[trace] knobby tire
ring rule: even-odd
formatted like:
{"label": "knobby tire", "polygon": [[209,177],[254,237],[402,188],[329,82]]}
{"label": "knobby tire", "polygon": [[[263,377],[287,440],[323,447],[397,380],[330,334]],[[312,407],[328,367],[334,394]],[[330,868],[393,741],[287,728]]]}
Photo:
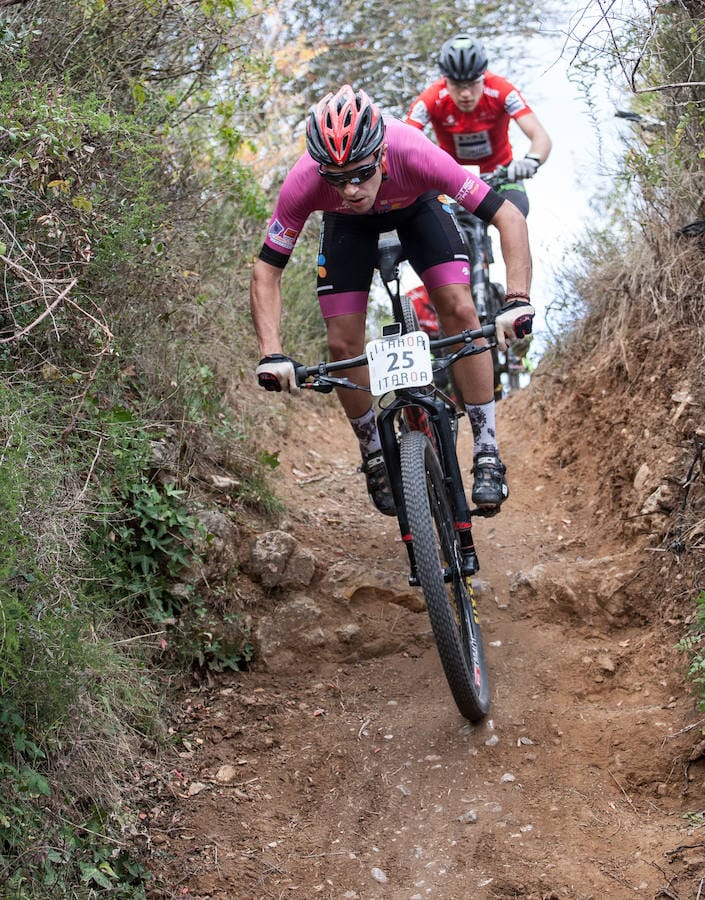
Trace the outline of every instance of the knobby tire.
{"label": "knobby tire", "polygon": [[403,333],[406,334],[421,330],[418,318],[412,300],[406,295],[402,295],[400,300],[403,322]]}
{"label": "knobby tire", "polygon": [[[443,472],[437,455],[426,435],[413,431],[401,435],[400,458],[404,498],[413,546],[418,578],[423,591],[432,628],[446,678],[459,711],[465,718],[474,723],[484,718],[489,709],[489,682],[480,628],[470,579],[462,575],[461,555],[453,523],[453,515],[445,488]],[[444,579],[444,568],[450,573],[449,582]]]}

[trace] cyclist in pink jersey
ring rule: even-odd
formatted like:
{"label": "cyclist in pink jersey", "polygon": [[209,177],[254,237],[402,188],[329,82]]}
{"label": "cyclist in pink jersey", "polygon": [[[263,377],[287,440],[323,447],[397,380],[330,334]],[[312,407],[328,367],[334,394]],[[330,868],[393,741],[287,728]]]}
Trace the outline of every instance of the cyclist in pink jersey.
{"label": "cyclist in pink jersey", "polygon": [[[364,351],[367,301],[381,233],[396,230],[410,262],[428,289],[447,335],[480,326],[470,293],[467,250],[451,208],[450,198],[498,228],[507,271],[507,301],[496,321],[498,342],[504,345],[520,331],[530,332],[534,310],[530,302],[531,257],[524,217],[476,176],[470,174],[420,132],[382,114],[365,92],[345,85],[336,93],[325,96],[307,119],[307,152],[297,161],[283,182],[260,254],[253,265],[250,292],[251,311],[262,357],[255,371],[260,385],[269,390],[297,392],[293,360],[283,353],[280,334],[282,272],[306,221],[314,211],[323,211],[318,262],[318,298],[326,326],[330,360],[334,361],[353,357]],[[479,506],[498,509],[508,493],[504,467],[499,456],[495,427],[492,362],[489,353],[466,358],[455,365],[455,374],[473,431],[473,502]],[[380,512],[395,515],[369,393],[341,390],[337,393],[359,442],[369,495]],[[349,373],[354,381],[363,382],[359,369]]]}
{"label": "cyclist in pink jersey", "polygon": [[[483,45],[466,34],[459,34],[443,43],[438,61],[443,77],[426,88],[412,103],[405,122],[422,130],[430,124],[441,147],[462,165],[478,165],[482,174],[492,172],[499,166],[508,166],[508,183],[500,188],[503,197],[514,202],[526,216],[530,207],[524,185],[513,181],[530,178],[546,160],[551,150],[551,138],[517,88],[504,78],[487,70],[488,58]],[[513,119],[531,142],[524,158],[514,160],[509,137],[509,124]]]}

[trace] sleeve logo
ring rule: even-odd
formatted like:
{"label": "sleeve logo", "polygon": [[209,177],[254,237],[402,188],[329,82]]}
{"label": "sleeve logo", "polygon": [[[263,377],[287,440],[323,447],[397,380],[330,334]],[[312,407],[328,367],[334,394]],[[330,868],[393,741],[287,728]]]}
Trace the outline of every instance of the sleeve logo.
{"label": "sleeve logo", "polygon": [[520,111],[526,108],[526,104],[520,94],[515,90],[513,90],[507,94],[505,101],[505,109],[510,116],[514,116]]}
{"label": "sleeve logo", "polygon": [[295,244],[299,234],[299,230],[284,227],[276,218],[270,225],[268,232],[268,238],[274,244],[287,250],[292,250]]}

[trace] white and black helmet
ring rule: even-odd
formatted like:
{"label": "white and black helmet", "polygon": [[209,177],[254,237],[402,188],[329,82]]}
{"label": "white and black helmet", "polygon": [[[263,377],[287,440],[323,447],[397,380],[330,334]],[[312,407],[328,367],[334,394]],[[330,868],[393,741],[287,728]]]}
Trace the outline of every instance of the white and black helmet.
{"label": "white and black helmet", "polygon": [[466,34],[458,34],[444,43],[439,54],[438,63],[441,72],[447,77],[455,81],[474,81],[480,78],[486,71],[488,64],[488,57],[483,45]]}

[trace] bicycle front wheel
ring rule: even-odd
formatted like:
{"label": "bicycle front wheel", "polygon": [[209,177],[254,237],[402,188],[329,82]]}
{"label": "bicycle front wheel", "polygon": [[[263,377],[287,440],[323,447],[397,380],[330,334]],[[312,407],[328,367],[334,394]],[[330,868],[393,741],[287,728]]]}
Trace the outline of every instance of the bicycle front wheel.
{"label": "bicycle front wheel", "polygon": [[401,436],[400,458],[404,498],[418,576],[423,592],[442,665],[455,702],[461,714],[471,722],[479,722],[489,711],[489,682],[478,616],[470,579],[462,574],[462,558],[440,463],[437,454],[427,436],[420,432],[410,432]]}

